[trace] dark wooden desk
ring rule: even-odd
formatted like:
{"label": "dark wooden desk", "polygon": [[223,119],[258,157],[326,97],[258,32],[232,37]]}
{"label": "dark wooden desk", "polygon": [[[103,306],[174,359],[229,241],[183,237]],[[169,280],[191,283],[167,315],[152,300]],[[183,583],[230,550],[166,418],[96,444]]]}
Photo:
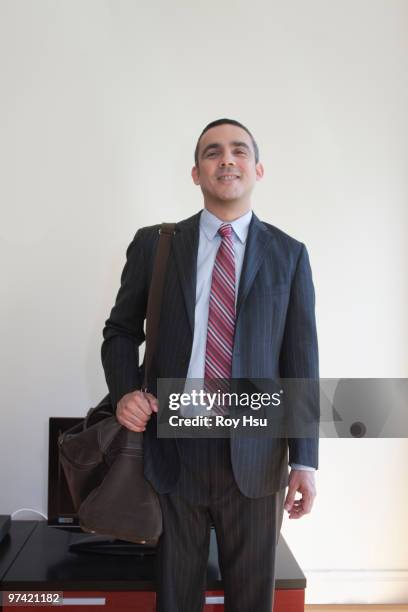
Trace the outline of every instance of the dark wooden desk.
{"label": "dark wooden desk", "polygon": [[[10,533],[0,545],[0,591],[50,591],[63,592],[63,603],[65,609],[95,612],[97,605],[116,612],[155,612],[155,556],[104,555],[85,553],[80,554],[69,552],[68,546],[89,535],[81,533],[69,533],[47,525],[46,521],[13,521]],[[277,561],[274,612],[304,612],[304,590],[306,586],[306,579],[283,538],[281,536],[277,552]],[[223,585],[218,565],[216,538],[212,531],[208,569],[205,612],[219,612],[223,610]],[[3,610],[16,610],[3,602]],[[33,610],[32,606],[24,606],[18,610]]]}

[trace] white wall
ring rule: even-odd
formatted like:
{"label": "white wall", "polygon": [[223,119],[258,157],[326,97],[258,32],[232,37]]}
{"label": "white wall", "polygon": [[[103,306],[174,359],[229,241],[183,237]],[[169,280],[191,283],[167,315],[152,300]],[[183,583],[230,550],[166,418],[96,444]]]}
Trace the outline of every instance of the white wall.
{"label": "white wall", "polygon": [[[308,244],[315,279],[322,377],[406,377],[408,364],[407,324],[407,110],[408,4],[403,0],[325,0],[193,2],[186,1],[146,3],[118,0],[0,0],[0,171],[2,292],[1,343],[2,404],[0,482],[2,514],[27,506],[46,513],[48,416],[79,416],[104,395],[106,389],[100,360],[101,330],[115,298],[126,247],[139,226],[184,218],[202,208],[201,194],[189,178],[196,136],[207,122],[226,115],[249,125],[258,140],[267,174],[254,193],[253,203],[256,214]],[[297,522],[285,520],[283,533],[308,576],[308,602],[408,602],[408,530],[406,526],[408,440],[322,440],[317,496],[313,513]]]}

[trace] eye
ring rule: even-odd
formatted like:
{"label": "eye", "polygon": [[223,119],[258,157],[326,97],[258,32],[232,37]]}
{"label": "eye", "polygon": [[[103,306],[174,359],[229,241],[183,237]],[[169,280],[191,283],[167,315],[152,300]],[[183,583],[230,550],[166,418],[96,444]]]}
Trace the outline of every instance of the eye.
{"label": "eye", "polygon": [[247,153],[246,149],[235,149],[234,153],[240,155],[246,155]]}
{"label": "eye", "polygon": [[215,157],[216,155],[216,151],[212,151],[210,152],[205,156],[208,158]]}

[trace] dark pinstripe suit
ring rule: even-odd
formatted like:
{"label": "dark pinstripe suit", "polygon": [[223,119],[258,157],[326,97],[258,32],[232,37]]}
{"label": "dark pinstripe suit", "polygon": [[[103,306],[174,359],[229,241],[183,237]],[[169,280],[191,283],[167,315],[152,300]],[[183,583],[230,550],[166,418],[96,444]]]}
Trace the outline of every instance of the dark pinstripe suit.
{"label": "dark pinstripe suit", "polygon": [[[198,534],[203,534],[199,546],[205,550],[207,534],[205,525],[210,513],[225,550],[225,572],[232,565],[245,540],[242,530],[250,531],[255,523],[262,528],[253,535],[253,543],[230,576],[225,576],[227,609],[236,612],[266,611],[272,600],[266,601],[265,586],[257,588],[258,599],[242,592],[243,568],[247,562],[247,576],[258,575],[260,568],[254,569],[253,562],[262,558],[265,572],[273,578],[274,558],[273,543],[279,534],[284,489],[288,478],[288,449],[291,462],[317,467],[318,439],[241,438],[233,437],[229,440],[187,440],[157,439],[155,413],[148,424],[145,434],[145,475],[161,495],[167,541],[162,537],[162,561],[172,554],[173,560],[181,558],[176,548],[196,544]],[[238,293],[232,372],[233,378],[318,378],[318,355],[314,308],[314,292],[307,252],[303,245],[273,226],[262,222],[253,214],[249,230]],[[141,387],[142,371],[138,362],[138,347],[144,340],[143,325],[159,226],[140,228],[128,249],[117,300],[105,327],[102,360],[113,405],[125,394]],[[156,395],[156,378],[186,378],[193,338],[199,219],[199,213],[177,224],[165,284],[160,325],[160,341],[152,365],[149,390]],[[159,610],[191,612],[200,609],[199,589],[203,555],[194,562],[192,550],[186,548],[191,558],[172,573],[167,565],[159,580]],[[175,598],[177,578],[184,582],[189,574],[194,588],[183,604],[178,604]],[[183,518],[183,525],[194,525],[195,536],[182,540],[187,528],[174,528],[177,511]],[[272,551],[268,563],[261,545],[266,542]],[[234,535],[232,527],[239,515],[242,529]],[[261,520],[260,516],[276,517],[272,526]],[[221,505],[208,506],[217,498]],[[198,511],[205,513],[198,520]]]}

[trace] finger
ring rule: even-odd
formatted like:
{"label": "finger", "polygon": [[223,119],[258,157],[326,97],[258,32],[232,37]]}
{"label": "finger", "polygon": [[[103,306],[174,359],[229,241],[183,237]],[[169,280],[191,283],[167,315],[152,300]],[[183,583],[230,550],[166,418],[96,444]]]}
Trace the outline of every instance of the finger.
{"label": "finger", "polygon": [[137,432],[141,432],[145,431],[146,427],[143,425],[136,425],[130,421],[126,419],[123,419],[119,422],[131,431]]}
{"label": "finger", "polygon": [[289,514],[289,518],[292,519],[299,519],[304,513],[303,507],[301,501],[298,501],[292,508]]}
{"label": "finger", "polygon": [[303,508],[305,513],[309,513],[311,510],[313,505],[314,497],[313,495],[305,493],[303,497]]}
{"label": "finger", "polygon": [[301,498],[305,507],[310,507],[313,503],[316,493],[314,488],[306,487],[305,487],[300,490],[301,496]]}
{"label": "finger", "polygon": [[134,415],[136,409],[139,413],[144,413],[147,417],[151,417],[152,411],[149,401],[144,397],[143,393],[137,392],[128,406]]}
{"label": "finger", "polygon": [[314,496],[311,495],[307,500],[304,495],[301,499],[296,501],[292,508],[289,518],[293,518],[297,519],[311,512],[312,504],[313,506]]}
{"label": "finger", "polygon": [[290,513],[289,515],[289,519],[300,519],[303,515],[305,513],[301,512],[298,512],[294,513]]}
{"label": "finger", "polygon": [[145,427],[149,418],[147,417],[143,414],[135,414],[133,413],[126,417],[125,418],[134,425],[138,426],[139,427]]}
{"label": "finger", "polygon": [[144,395],[146,399],[147,399],[152,410],[152,411],[157,413],[159,407],[157,398],[152,394],[147,392]]}
{"label": "finger", "polygon": [[123,411],[118,418],[119,422],[126,421],[134,426],[145,427],[151,415],[147,415],[143,412],[137,407],[133,407],[133,409],[129,407],[125,407]]}
{"label": "finger", "polygon": [[145,426],[150,417],[150,415],[146,415],[137,407],[126,404],[122,406],[117,415],[118,422],[126,421],[134,425],[146,427]]}
{"label": "finger", "polygon": [[284,507],[287,511],[290,511],[295,501],[295,496],[297,491],[295,487],[293,487],[289,486],[288,492],[285,500]]}

